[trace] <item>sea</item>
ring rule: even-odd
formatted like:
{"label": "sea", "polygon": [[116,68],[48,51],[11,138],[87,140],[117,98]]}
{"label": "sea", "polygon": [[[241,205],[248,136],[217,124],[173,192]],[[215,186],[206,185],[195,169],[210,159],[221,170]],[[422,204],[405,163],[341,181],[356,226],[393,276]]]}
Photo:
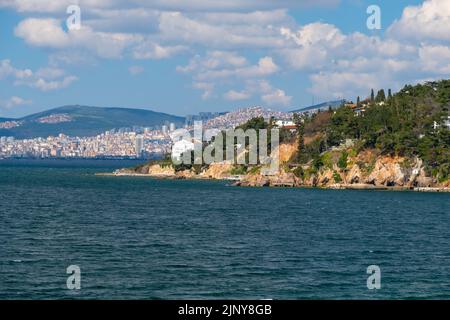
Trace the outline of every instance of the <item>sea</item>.
{"label": "sea", "polygon": [[0,299],[299,299],[450,299],[450,194],[385,191],[257,188],[234,187],[223,181],[161,180],[144,177],[124,177],[98,176],[94,174],[136,165],[137,161],[97,160],[2,160],[0,164]]}

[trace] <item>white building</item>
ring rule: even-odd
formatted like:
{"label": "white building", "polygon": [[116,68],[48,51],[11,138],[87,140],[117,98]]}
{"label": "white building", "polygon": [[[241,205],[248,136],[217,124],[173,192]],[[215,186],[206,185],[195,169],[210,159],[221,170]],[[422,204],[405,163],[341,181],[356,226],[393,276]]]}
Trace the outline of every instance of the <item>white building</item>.
{"label": "white building", "polygon": [[443,125],[446,126],[450,131],[450,116],[448,116],[446,120],[445,119]]}
{"label": "white building", "polygon": [[290,120],[277,120],[275,123],[275,125],[279,128],[296,129],[296,126],[294,122]]}
{"label": "white building", "polygon": [[[442,126],[447,127],[448,130],[450,130],[450,116],[448,116],[447,119],[443,120],[442,122]],[[435,121],[434,121],[433,125],[433,129],[435,130],[439,128],[440,126],[441,128],[441,124],[440,124]]]}
{"label": "white building", "polygon": [[174,144],[172,148],[172,159],[179,160],[180,160],[183,153],[194,150],[194,143],[183,139],[183,140],[178,141],[175,143]]}
{"label": "white building", "polygon": [[144,141],[143,136],[139,135],[137,137],[136,135],[135,146],[135,150],[136,156],[140,157],[144,148]]}

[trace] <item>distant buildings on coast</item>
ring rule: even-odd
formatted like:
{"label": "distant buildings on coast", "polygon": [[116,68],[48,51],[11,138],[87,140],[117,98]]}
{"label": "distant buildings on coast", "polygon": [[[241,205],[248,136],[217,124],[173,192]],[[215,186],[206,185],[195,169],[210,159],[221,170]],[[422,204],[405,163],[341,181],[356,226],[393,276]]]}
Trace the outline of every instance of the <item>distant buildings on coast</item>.
{"label": "distant buildings on coast", "polygon": [[[41,137],[30,139],[16,139],[12,137],[0,137],[0,158],[84,158],[150,158],[157,154],[162,155],[171,153],[173,143],[170,134],[177,129],[175,123],[165,123],[160,126],[152,127],[146,127],[134,126],[130,128],[121,128],[113,129],[92,137],[74,137],[61,134],[57,136]],[[194,121],[202,121],[204,130],[209,129],[214,129],[218,131],[237,127],[255,117],[262,117],[267,121],[274,118],[276,126],[295,130],[295,125],[292,121],[293,112],[284,112],[271,110],[257,106],[226,113],[213,113],[207,112],[201,113],[197,116],[187,116],[185,126],[186,130],[193,130]],[[356,115],[361,115],[369,106],[366,100],[356,104],[345,101],[345,105],[353,109]],[[314,113],[322,111],[326,104],[322,104],[317,108],[298,109],[295,113]],[[434,122],[434,129],[444,126],[450,130],[450,117],[445,119],[440,123]],[[10,121],[0,123],[7,127],[13,125]],[[56,118],[43,119],[48,122],[56,121]],[[182,146],[183,151],[187,146]]]}
{"label": "distant buildings on coast", "polygon": [[[0,158],[7,158],[115,158],[149,158],[156,154],[170,154],[173,143],[170,134],[177,129],[175,123],[164,123],[157,127],[145,127],[135,126],[128,128],[121,128],[113,129],[92,137],[75,137],[61,134],[57,136],[41,137],[30,139],[16,139],[12,137],[0,137]],[[204,129],[214,129],[221,130],[235,127],[255,117],[263,117],[267,120],[272,117],[282,120],[290,120],[292,113],[274,111],[260,107],[252,107],[227,113],[202,112],[197,116],[187,116],[185,128],[192,131],[194,121],[202,121]],[[48,123],[64,120],[63,118],[50,117],[43,120]],[[8,122],[7,126],[14,125]]]}

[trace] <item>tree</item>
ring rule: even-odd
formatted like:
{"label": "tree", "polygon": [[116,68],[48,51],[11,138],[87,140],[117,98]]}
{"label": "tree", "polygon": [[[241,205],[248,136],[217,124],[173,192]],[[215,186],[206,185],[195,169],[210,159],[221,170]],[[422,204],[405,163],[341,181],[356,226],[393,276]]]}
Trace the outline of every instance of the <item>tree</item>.
{"label": "tree", "polygon": [[385,92],[384,89],[382,89],[377,92],[377,95],[375,99],[376,102],[382,102],[386,100]]}
{"label": "tree", "polygon": [[296,126],[297,132],[298,147],[298,151],[299,153],[304,152],[304,133],[305,127],[304,120],[296,113],[294,113],[293,120]]}
{"label": "tree", "polygon": [[372,102],[374,102],[375,98],[374,93],[374,89],[371,89],[371,93],[370,100]]}
{"label": "tree", "polygon": [[388,100],[389,102],[392,98],[392,93],[391,89],[388,89]]}
{"label": "tree", "polygon": [[341,155],[339,159],[337,164],[338,166],[341,170],[345,170],[347,168],[348,160],[348,152],[346,151],[344,151]]}
{"label": "tree", "polygon": [[358,95],[357,100],[357,106],[359,107],[361,103],[360,102],[360,98]]}

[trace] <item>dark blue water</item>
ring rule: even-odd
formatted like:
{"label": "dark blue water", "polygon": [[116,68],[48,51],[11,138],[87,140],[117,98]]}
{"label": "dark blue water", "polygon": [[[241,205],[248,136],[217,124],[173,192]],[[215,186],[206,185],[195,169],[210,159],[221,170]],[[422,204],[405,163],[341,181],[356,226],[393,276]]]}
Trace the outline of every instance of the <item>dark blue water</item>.
{"label": "dark blue water", "polygon": [[[147,178],[99,177],[92,174],[123,166],[124,162],[0,162],[0,299],[52,299],[56,298],[133,299],[224,298],[271,299],[363,299],[450,298],[450,195],[429,193],[250,188],[227,187],[225,182],[152,180]],[[77,264],[81,269],[81,291],[71,291],[66,288],[66,267]],[[366,268],[374,264],[381,268],[381,290],[368,290]]]}

